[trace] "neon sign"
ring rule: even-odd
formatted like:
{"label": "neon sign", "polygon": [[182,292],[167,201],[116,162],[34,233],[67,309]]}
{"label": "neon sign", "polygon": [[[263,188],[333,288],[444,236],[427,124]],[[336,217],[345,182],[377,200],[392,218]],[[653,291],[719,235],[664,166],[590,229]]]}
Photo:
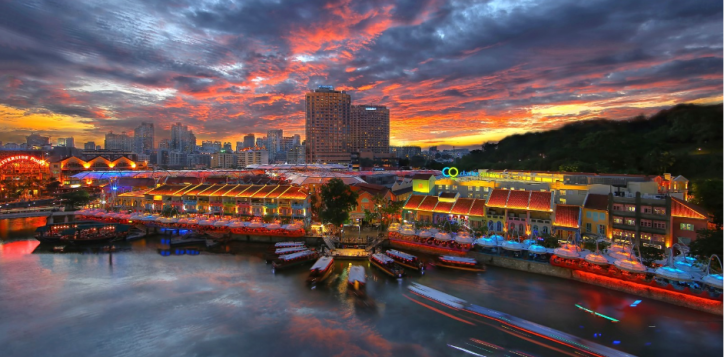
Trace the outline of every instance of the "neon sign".
{"label": "neon sign", "polygon": [[[457,168],[453,167],[444,167],[442,171],[442,175],[445,177],[454,178],[458,176],[459,174],[459,172]],[[454,174],[452,173],[453,169],[455,173]],[[447,174],[446,172],[447,170]]]}
{"label": "neon sign", "polygon": [[16,155],[18,156],[14,156],[8,157],[2,160],[0,160],[0,167],[4,166],[9,163],[13,161],[22,160],[31,161],[35,163],[36,164],[43,166],[47,166],[49,164],[44,160],[42,160],[32,156],[24,155]]}
{"label": "neon sign", "polygon": [[442,175],[447,178],[466,177],[477,176],[481,175],[476,171],[460,171],[455,167],[445,167],[442,171]]}

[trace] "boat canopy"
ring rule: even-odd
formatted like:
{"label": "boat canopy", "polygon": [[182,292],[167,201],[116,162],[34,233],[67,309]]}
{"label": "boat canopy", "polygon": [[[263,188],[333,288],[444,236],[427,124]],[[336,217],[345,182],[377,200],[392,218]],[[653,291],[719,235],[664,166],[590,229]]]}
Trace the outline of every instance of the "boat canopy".
{"label": "boat canopy", "polygon": [[326,270],[333,262],[333,258],[331,257],[324,256],[320,258],[315,262],[315,264],[309,269],[312,270]]}

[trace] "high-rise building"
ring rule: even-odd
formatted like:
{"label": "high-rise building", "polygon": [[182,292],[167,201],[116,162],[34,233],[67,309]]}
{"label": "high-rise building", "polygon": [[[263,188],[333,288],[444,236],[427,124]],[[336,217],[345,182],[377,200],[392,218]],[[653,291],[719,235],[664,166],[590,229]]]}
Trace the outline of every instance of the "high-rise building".
{"label": "high-rise building", "polygon": [[105,135],[105,140],[104,144],[105,150],[122,151],[133,151],[133,142],[132,138],[127,135],[125,131],[120,134],[115,134],[111,131]]}
{"label": "high-rise building", "polygon": [[38,147],[48,146],[50,145],[49,141],[51,137],[45,137],[40,135],[36,133],[31,133],[30,135],[26,137],[27,145],[28,148],[30,149]]}
{"label": "high-rise building", "polygon": [[254,134],[247,134],[249,135],[245,135],[243,141],[243,148],[251,148],[255,146],[255,138]]}
{"label": "high-rise building", "polygon": [[74,146],[74,138],[72,137],[68,137],[70,138],[58,138],[57,142],[57,146],[62,147],[68,147],[73,148]]}
{"label": "high-rise building", "polygon": [[287,155],[286,159],[287,163],[292,164],[305,164],[305,147],[302,145],[294,145],[287,151]]}
{"label": "high-rise building", "polygon": [[265,165],[269,163],[269,154],[267,150],[259,149],[246,149],[237,153],[237,168],[244,168],[250,165]]}
{"label": "high-rise building", "polygon": [[306,94],[305,99],[306,110],[305,115],[305,123],[306,145],[305,151],[307,163],[326,162],[331,163],[350,162],[349,145],[349,132],[351,97],[345,91],[336,91],[330,86],[320,86],[319,88]]}
{"label": "high-rise building", "polygon": [[269,153],[269,159],[272,163],[275,161],[278,153],[284,150],[283,135],[283,130],[279,129],[276,129],[267,131],[267,145],[266,147]]}
{"label": "high-rise building", "polygon": [[170,140],[168,139],[164,139],[160,141],[158,145],[158,149],[164,149],[166,150],[170,149]]}
{"label": "high-rise building", "polygon": [[350,139],[350,150],[353,152],[359,152],[365,150],[369,150],[375,153],[389,153],[390,123],[390,115],[389,110],[384,106],[360,105],[352,105],[350,112],[350,126],[351,130]]}
{"label": "high-rise building", "polygon": [[90,142],[86,142],[84,145],[84,150],[95,150],[96,148],[95,142],[91,141]]}
{"label": "high-rise building", "polygon": [[218,153],[211,155],[211,168],[222,168],[226,169],[235,167],[237,164],[237,154],[233,153]]}
{"label": "high-rise building", "polygon": [[258,137],[260,138],[256,138],[256,147],[261,148],[266,148],[267,146],[267,138],[265,137]]}
{"label": "high-rise building", "polygon": [[282,151],[287,151],[294,147],[294,146],[301,145],[301,139],[299,134],[296,134],[290,137],[284,137]]}
{"label": "high-rise building", "polygon": [[233,151],[232,146],[233,145],[229,142],[225,142],[222,149],[223,151],[228,153]]}
{"label": "high-rise building", "polygon": [[139,153],[143,153],[147,154],[154,150],[154,123],[149,123],[144,122],[134,129],[134,152]]}
{"label": "high-rise building", "polygon": [[170,147],[172,150],[186,152],[193,152],[196,148],[196,138],[192,131],[188,129],[188,126],[177,123],[171,126],[171,134]]}
{"label": "high-rise building", "polygon": [[422,151],[420,146],[397,146],[395,147],[390,147],[390,153],[395,153],[397,158],[410,158],[416,156],[421,155]]}

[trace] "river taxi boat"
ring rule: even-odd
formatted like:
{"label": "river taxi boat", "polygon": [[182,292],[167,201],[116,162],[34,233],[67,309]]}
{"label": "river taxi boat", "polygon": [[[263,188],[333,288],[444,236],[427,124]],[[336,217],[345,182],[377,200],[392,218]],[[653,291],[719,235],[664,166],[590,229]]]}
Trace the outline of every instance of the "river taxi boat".
{"label": "river taxi boat", "polygon": [[315,284],[323,281],[329,277],[334,270],[334,261],[332,257],[322,256],[324,257],[320,257],[310,269],[310,273],[307,279],[307,283],[311,284]]}
{"label": "river taxi boat", "polygon": [[371,263],[380,269],[386,274],[392,277],[397,278],[401,278],[404,274],[404,270],[396,264],[394,259],[391,258],[386,255],[379,253],[374,254],[370,255],[369,260]]}
{"label": "river taxi boat", "polygon": [[318,256],[317,252],[309,250],[306,250],[294,253],[280,256],[272,262],[273,269],[284,269],[295,266],[314,262]]}
{"label": "river taxi boat", "polygon": [[275,249],[286,248],[303,246],[306,244],[303,242],[276,242],[274,246]]}
{"label": "river taxi boat", "polygon": [[366,285],[366,276],[365,272],[364,267],[360,266],[352,266],[349,268],[348,279],[348,284],[352,285],[356,289],[354,290],[358,290]]}
{"label": "river taxi boat", "polygon": [[65,229],[60,232],[60,242],[76,245],[106,244],[113,241],[122,240],[128,235],[129,226],[115,223],[102,223],[94,222],[92,223],[82,223],[76,224],[71,228]]}
{"label": "river taxi boat", "polygon": [[416,270],[424,270],[424,266],[416,256],[399,251],[390,249],[386,251],[386,255],[393,259],[401,266]]}
{"label": "river taxi boat", "polygon": [[461,257],[453,256],[440,256],[437,266],[454,269],[472,271],[481,272],[485,272],[485,267],[481,264],[477,262],[474,258]]}

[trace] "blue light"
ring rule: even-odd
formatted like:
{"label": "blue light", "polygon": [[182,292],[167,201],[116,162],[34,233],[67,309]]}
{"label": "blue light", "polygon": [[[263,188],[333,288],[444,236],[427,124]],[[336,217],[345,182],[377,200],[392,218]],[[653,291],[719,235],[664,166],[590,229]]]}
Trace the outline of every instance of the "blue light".
{"label": "blue light", "polygon": [[642,300],[637,300],[629,306],[634,307],[636,307],[638,304],[642,302]]}
{"label": "blue light", "polygon": [[612,342],[614,343],[612,344],[616,345],[620,344],[620,341],[617,340]]}

